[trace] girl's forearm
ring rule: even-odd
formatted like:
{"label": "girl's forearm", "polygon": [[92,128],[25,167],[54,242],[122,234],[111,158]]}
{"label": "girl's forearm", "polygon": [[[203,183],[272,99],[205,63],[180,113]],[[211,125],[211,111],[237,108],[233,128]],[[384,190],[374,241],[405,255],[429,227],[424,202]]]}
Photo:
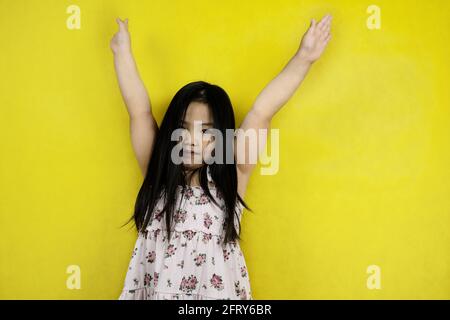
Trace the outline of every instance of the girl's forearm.
{"label": "girl's forearm", "polygon": [[117,77],[122,96],[126,105],[130,117],[134,117],[146,113],[151,112],[151,103],[147,91],[143,82],[140,77],[137,66],[131,51],[124,50],[114,54],[114,63]]}
{"label": "girl's forearm", "polygon": [[284,106],[293,95],[302,82],[310,68],[312,63],[304,59],[299,53],[293,56],[288,63],[278,75],[270,82],[266,86],[257,97],[252,108],[252,110],[256,112],[260,115],[269,120]]}

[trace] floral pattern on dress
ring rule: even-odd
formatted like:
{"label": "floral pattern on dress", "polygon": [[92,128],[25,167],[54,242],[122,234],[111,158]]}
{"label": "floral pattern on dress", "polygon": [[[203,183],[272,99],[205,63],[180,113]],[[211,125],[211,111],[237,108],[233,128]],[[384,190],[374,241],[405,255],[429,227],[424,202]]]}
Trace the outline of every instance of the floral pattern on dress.
{"label": "floral pattern on dress", "polygon": [[190,275],[186,280],[186,277],[184,275],[183,278],[180,284],[180,285],[179,289],[183,292],[188,293],[192,293],[193,290],[195,290],[198,283],[197,277],[194,275]]}
{"label": "floral pattern on dress", "polygon": [[151,251],[151,253],[150,251],[146,257],[147,261],[147,262],[152,263],[153,263],[156,257],[156,253],[155,251]]}
{"label": "floral pattern on dress", "polygon": [[235,290],[236,296],[240,298],[242,300],[247,300],[247,293],[245,287],[241,287],[239,281],[236,281],[235,284]]}
{"label": "floral pattern on dress", "polygon": [[[187,187],[184,193],[180,192],[177,196],[189,201],[175,202],[181,204],[174,212],[171,236],[169,240],[166,235],[165,217],[161,212],[163,201],[162,197],[154,210],[154,217],[144,232],[140,232],[132,253],[122,292],[119,299],[162,299],[166,300],[195,299],[252,299],[250,284],[246,263],[238,240],[223,244],[224,234],[224,206],[217,206],[208,199],[204,191],[200,188]],[[213,187],[210,192],[219,204],[224,201]],[[239,220],[242,214],[242,206],[239,206]]]}
{"label": "floral pattern on dress", "polygon": [[177,209],[175,213],[175,215],[174,219],[176,223],[184,223],[186,220],[187,213],[186,210],[181,209]]}
{"label": "floral pattern on dress", "polygon": [[210,199],[208,198],[206,194],[202,194],[200,197],[196,198],[195,204],[200,205],[204,205],[210,203]]}
{"label": "floral pattern on dress", "polygon": [[198,266],[199,266],[205,263],[206,261],[206,254],[202,253],[203,254],[199,254],[195,257],[194,261],[195,259],[195,265]]}
{"label": "floral pattern on dress", "polygon": [[212,220],[209,214],[207,212],[205,213],[204,214],[204,226],[209,229],[212,224]]}
{"label": "floral pattern on dress", "polygon": [[214,273],[211,278],[210,281],[211,285],[216,289],[219,290],[219,291],[224,289],[224,286],[223,281],[221,276]]}
{"label": "floral pattern on dress", "polygon": [[152,281],[152,277],[149,273],[145,273],[144,280],[144,286],[146,286],[150,285],[151,281]]}
{"label": "floral pattern on dress", "polygon": [[162,218],[164,213],[163,213],[161,209],[157,209],[154,214],[153,219],[159,221],[161,221]]}
{"label": "floral pattern on dress", "polygon": [[177,249],[174,244],[170,244],[167,248],[165,254],[166,259],[168,257],[174,256],[175,252]]}
{"label": "floral pattern on dress", "polygon": [[185,230],[187,231],[183,231],[183,233],[182,233],[184,237],[188,240],[192,240],[194,236],[195,236],[197,232],[192,230]]}
{"label": "floral pattern on dress", "polygon": [[242,266],[241,267],[241,276],[243,277],[247,277],[247,269],[245,265],[244,265]]}

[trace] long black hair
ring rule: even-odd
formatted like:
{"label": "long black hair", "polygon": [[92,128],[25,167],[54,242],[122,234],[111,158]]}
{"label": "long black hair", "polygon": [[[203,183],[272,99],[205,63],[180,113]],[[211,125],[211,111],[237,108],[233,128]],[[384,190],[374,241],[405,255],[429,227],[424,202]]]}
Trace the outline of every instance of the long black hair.
{"label": "long black hair", "polygon": [[234,220],[237,215],[236,209],[239,201],[246,209],[252,211],[238,194],[236,154],[233,163],[227,163],[225,150],[233,150],[234,136],[225,134],[227,129],[235,129],[235,120],[233,108],[228,94],[219,86],[202,81],[196,81],[183,86],[175,95],[169,105],[158,131],[144,180],[137,196],[133,215],[127,223],[134,219],[138,232],[144,232],[153,214],[159,198],[164,193],[165,203],[160,214],[165,213],[167,236],[170,240],[171,220],[175,207],[177,186],[182,186],[182,192],[187,188],[185,171],[182,164],[178,165],[171,161],[171,151],[178,142],[171,139],[172,131],[179,128],[185,116],[187,108],[191,102],[199,102],[207,104],[213,117],[213,128],[219,130],[223,138],[223,152],[218,153],[221,161],[216,161],[211,164],[204,164],[194,170],[198,170],[200,185],[211,202],[217,203],[209,190],[207,174],[207,166],[210,166],[210,174],[216,188],[216,192],[220,192],[225,204],[225,219],[224,224],[225,232],[224,243],[240,239],[241,224],[238,218],[239,232],[235,228]]}

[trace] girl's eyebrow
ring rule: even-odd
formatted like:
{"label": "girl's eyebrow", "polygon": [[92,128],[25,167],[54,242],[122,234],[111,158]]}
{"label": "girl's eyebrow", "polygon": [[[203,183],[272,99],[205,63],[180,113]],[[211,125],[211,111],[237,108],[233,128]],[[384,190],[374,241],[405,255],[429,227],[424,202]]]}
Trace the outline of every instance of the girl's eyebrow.
{"label": "girl's eyebrow", "polygon": [[[202,125],[208,125],[212,126],[214,124],[210,122],[203,122]],[[183,119],[182,124],[188,124],[191,122],[188,122],[184,120]]]}

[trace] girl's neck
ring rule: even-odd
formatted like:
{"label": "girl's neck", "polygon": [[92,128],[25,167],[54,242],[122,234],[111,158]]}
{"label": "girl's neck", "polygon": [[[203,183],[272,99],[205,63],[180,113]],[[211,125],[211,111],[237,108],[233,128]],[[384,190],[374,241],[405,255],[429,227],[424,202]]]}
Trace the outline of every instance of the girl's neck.
{"label": "girl's neck", "polygon": [[193,171],[187,171],[186,173],[187,181],[187,185],[194,187],[200,186],[199,175],[199,171],[197,170]]}
{"label": "girl's neck", "polygon": [[[186,176],[186,180],[187,180],[186,184],[192,187],[201,187],[199,177],[199,170],[189,170],[185,172]],[[208,182],[208,186],[212,187],[213,185],[213,184]]]}

